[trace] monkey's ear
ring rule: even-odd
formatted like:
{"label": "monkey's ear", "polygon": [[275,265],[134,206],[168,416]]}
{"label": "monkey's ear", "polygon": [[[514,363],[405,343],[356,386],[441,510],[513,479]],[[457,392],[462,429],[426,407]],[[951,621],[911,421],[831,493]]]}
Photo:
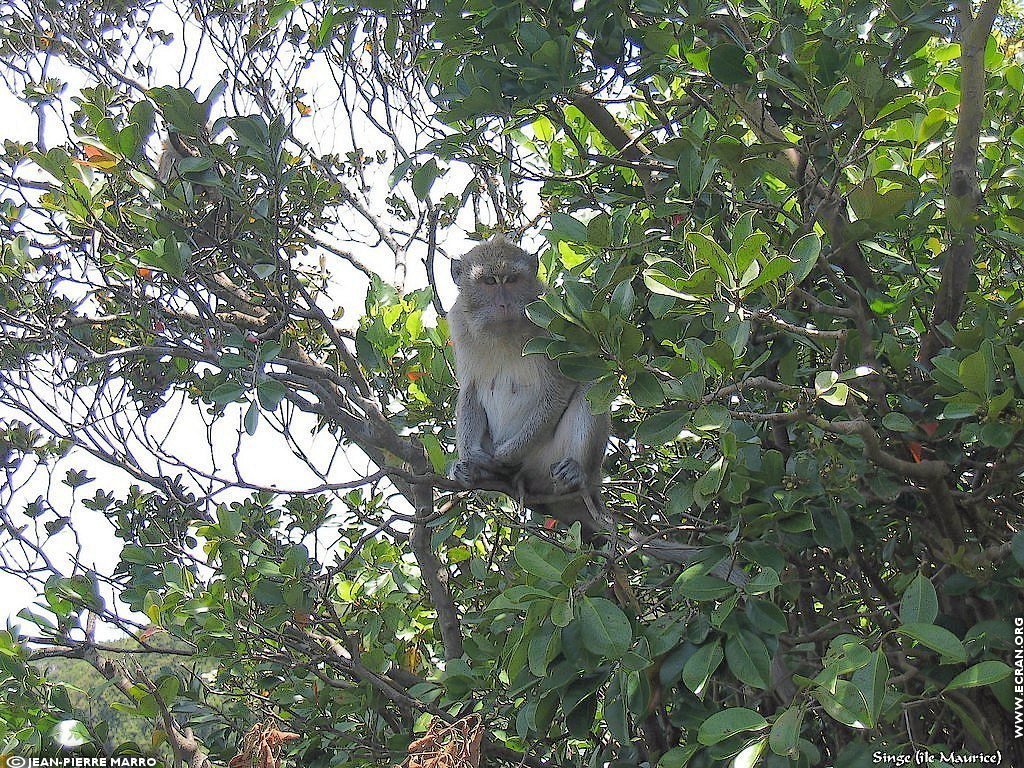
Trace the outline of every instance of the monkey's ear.
{"label": "monkey's ear", "polygon": [[539,256],[535,253],[526,253],[526,260],[531,274],[536,275],[539,269]]}
{"label": "monkey's ear", "polygon": [[453,280],[457,286],[461,286],[461,279],[464,273],[464,262],[460,259],[453,259],[451,262],[451,273]]}

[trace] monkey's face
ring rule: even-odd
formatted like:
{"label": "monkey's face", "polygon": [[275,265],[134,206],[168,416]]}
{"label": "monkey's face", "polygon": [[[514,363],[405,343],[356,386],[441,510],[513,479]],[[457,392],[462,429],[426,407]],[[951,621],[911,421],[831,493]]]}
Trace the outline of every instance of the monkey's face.
{"label": "monkey's face", "polygon": [[460,289],[460,297],[470,315],[479,323],[490,326],[529,325],[525,313],[526,305],[538,299],[542,291],[542,285],[536,275],[537,259],[507,242],[490,242],[476,247],[460,262],[453,263],[453,275]]}

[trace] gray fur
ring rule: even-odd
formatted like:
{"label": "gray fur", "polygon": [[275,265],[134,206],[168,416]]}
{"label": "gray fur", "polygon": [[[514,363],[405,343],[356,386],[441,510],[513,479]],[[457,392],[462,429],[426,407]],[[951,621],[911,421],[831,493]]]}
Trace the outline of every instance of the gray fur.
{"label": "gray fur", "polygon": [[537,259],[501,237],[477,245],[452,270],[461,291],[448,316],[460,389],[457,407],[457,445],[459,460],[452,471],[453,478],[470,485],[485,479],[508,479],[530,495],[560,494],[598,486],[609,430],[608,415],[594,415],[585,398],[587,387],[562,375],[553,361],[541,355],[522,356],[525,342],[543,333],[525,315],[525,306],[539,298],[544,288],[537,276]]}
{"label": "gray fur", "polygon": [[[499,481],[532,497],[584,492],[552,503],[532,504],[534,512],[570,524],[579,521],[585,538],[596,541],[614,535],[615,525],[605,508],[600,496],[601,468],[611,427],[607,414],[594,415],[585,396],[590,385],[575,382],[562,375],[554,361],[542,355],[522,355],[525,342],[544,333],[526,318],[525,306],[539,298],[545,288],[537,276],[537,259],[501,237],[479,244],[451,268],[460,293],[448,316],[456,361],[456,374],[460,389],[457,404],[456,440],[459,459],[452,468],[451,477],[469,488],[487,481]],[[642,552],[663,561],[681,564],[693,562],[705,549],[671,542],[650,541],[631,530],[630,535]],[[741,586],[747,581],[743,570],[728,560],[712,567],[711,572]]]}

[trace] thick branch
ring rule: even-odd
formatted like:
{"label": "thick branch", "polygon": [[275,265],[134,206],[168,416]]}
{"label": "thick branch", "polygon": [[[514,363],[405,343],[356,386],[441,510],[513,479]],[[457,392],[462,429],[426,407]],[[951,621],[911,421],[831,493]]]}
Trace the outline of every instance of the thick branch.
{"label": "thick branch", "polygon": [[985,50],[999,6],[999,0],[985,0],[973,21],[967,2],[958,6],[962,33],[960,98],[947,197],[947,220],[950,230],[950,242],[927,332],[922,342],[918,357],[919,364],[931,368],[931,360],[944,344],[940,326],[946,323],[957,324],[963,310],[967,289],[972,275],[976,249],[974,218],[981,198],[977,169],[980,138],[985,108]]}
{"label": "thick branch", "polygon": [[430,601],[437,613],[437,625],[441,637],[446,659],[454,659],[463,656],[463,635],[457,608],[447,583],[448,577],[447,569],[434,552],[431,542],[431,531],[426,522],[431,516],[433,511],[433,490],[430,486],[420,485],[414,489],[416,519],[410,538],[413,553],[420,567],[421,577],[427,586]]}
{"label": "thick branch", "polygon": [[[605,106],[591,94],[580,91],[571,96],[571,102],[618,151],[624,160],[639,163],[646,159],[647,152],[643,145],[632,137]],[[650,190],[651,172],[648,167],[636,166],[636,170],[646,191]]]}

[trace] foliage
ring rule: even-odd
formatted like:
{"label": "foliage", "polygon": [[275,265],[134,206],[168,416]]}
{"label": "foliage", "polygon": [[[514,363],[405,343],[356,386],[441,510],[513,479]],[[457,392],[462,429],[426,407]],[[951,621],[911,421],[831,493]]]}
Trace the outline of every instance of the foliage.
{"label": "foliage", "polygon": [[[996,751],[1024,763],[1010,736],[1012,614],[1020,614],[1024,540],[1024,330],[1022,180],[1024,71],[1006,17],[992,36],[999,4],[793,2],[671,5],[655,0],[309,3],[161,5],[92,0],[58,9],[13,2],[0,33],[0,62],[39,122],[60,120],[68,135],[53,144],[6,142],[0,170],[5,231],[0,269],[3,460],[7,475],[2,567],[37,584],[41,596],[22,628],[0,633],[5,750],[48,751],[53,725],[85,716],[63,689],[28,662],[56,648],[99,669],[119,710],[149,722],[193,766],[227,761],[252,725],[275,720],[301,737],[285,747],[294,763],[315,767],[401,764],[417,736],[475,712],[483,721],[486,764],[704,766],[720,764],[867,767],[875,751]],[[460,228],[480,238],[498,229],[538,245],[551,292],[529,314],[548,334],[527,351],[552,357],[615,422],[604,500],[624,526],[703,548],[686,569],[643,558],[620,541],[594,552],[573,529],[550,528],[500,493],[466,493],[442,474],[454,455],[452,362],[435,266]],[[206,676],[153,676],[98,656],[96,622],[126,631],[153,653],[183,641]],[[311,142],[303,120],[330,101],[308,83],[335,83],[351,146],[339,153]],[[231,63],[220,81],[173,88],[150,63],[152,50]],[[253,443],[303,460],[313,479],[284,486],[245,469],[238,456]],[[112,572],[85,566],[78,532],[99,514],[123,547]],[[34,472],[53,473],[71,493],[27,503],[19,488]],[[343,478],[325,441],[368,461],[363,477]],[[366,282],[361,316],[345,318],[338,285]],[[170,174],[160,173],[154,151],[163,136],[184,148]],[[132,485],[90,477],[84,455],[119,469]],[[726,557],[749,577],[740,587],[709,574]],[[123,46],[115,30],[146,43]]]}

